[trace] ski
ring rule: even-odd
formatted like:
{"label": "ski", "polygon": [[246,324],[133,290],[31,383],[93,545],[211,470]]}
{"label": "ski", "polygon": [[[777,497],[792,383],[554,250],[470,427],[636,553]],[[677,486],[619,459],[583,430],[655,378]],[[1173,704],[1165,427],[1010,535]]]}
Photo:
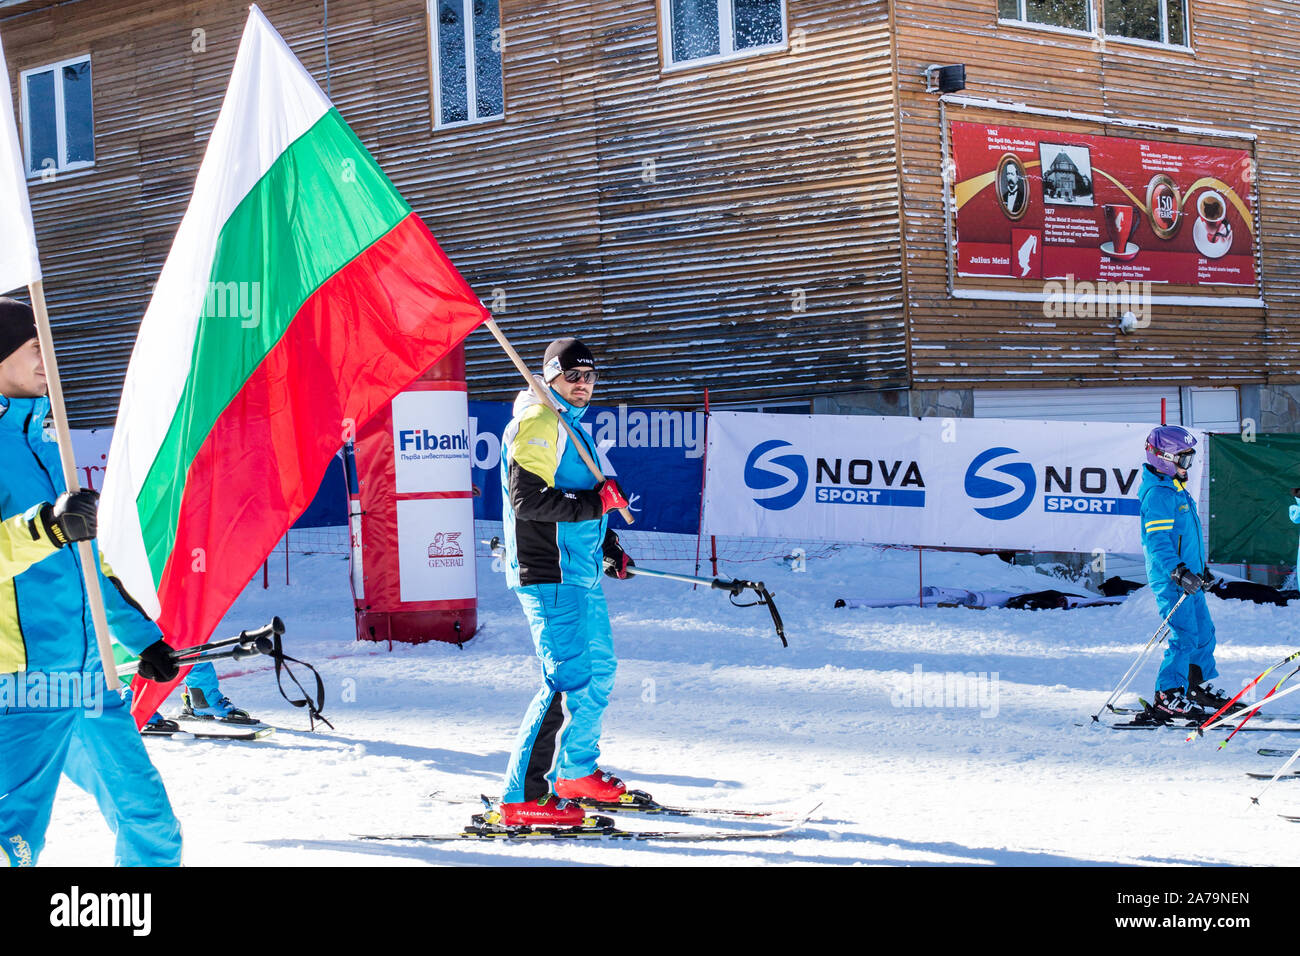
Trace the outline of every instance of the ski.
{"label": "ski", "polygon": [[401,833],[379,834],[354,834],[354,838],[368,841],[417,842],[490,841],[509,843],[552,840],[618,842],[709,842],[779,838],[800,829],[818,807],[813,807],[806,816],[779,827],[747,831],[721,829],[692,831],[646,831],[622,829],[609,817],[595,816],[582,826],[563,828],[525,827],[507,827],[491,822],[483,815],[473,815],[471,824],[458,832],[427,834]]}
{"label": "ski", "polygon": [[[1300,722],[1300,712],[1273,713],[1261,709],[1259,717],[1263,717],[1267,715],[1267,719],[1284,722]],[[1135,716],[1144,712],[1142,708],[1116,707],[1109,710],[1116,715],[1127,716]],[[1235,712],[1233,716],[1237,713],[1243,714],[1248,713],[1253,705],[1248,705]],[[1211,716],[1207,712],[1206,717]]]}
{"label": "ski", "polygon": [[276,728],[263,724],[231,724],[214,721],[198,721],[174,720],[177,729],[150,729],[148,725],[141,731],[142,735],[177,740],[194,739],[217,740],[258,740],[272,735]]}
{"label": "ski", "polygon": [[1294,815],[1282,814],[1278,814],[1278,816],[1287,821],[1300,823],[1300,816]]}
{"label": "ski", "polygon": [[[766,810],[717,807],[686,807],[660,804],[643,791],[636,790],[627,792],[629,799],[619,803],[585,800],[573,800],[589,812],[674,817],[712,817],[742,820],[768,820],[777,821],[792,820],[800,817],[801,811],[792,808]],[[485,794],[476,796],[448,794],[436,791],[428,795],[433,799],[450,804],[482,804],[490,809],[499,802],[499,798]]]}
{"label": "ski", "polygon": [[1261,748],[1256,751],[1260,756],[1286,758],[1291,757],[1294,752],[1293,750],[1286,750],[1274,748]]}
{"label": "ski", "polygon": [[[1249,771],[1245,774],[1252,779],[1272,780],[1275,774],[1255,771]],[[1300,780],[1300,771],[1291,771],[1278,777],[1279,781],[1284,780]]]}
{"label": "ski", "polygon": [[[1172,721],[1168,723],[1111,723],[1107,725],[1112,729],[1121,730],[1138,730],[1171,729],[1194,733],[1201,724],[1195,721]],[[1300,733],[1300,722],[1280,724],[1260,724],[1252,722],[1241,728],[1241,732]],[[1238,725],[1227,723],[1214,728],[1214,732],[1223,729],[1232,729]]]}

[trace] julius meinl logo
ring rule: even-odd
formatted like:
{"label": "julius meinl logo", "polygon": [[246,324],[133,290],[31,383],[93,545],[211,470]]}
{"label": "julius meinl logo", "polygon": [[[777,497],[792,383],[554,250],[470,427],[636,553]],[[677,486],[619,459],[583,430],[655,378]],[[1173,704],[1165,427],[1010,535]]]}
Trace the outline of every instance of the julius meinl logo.
{"label": "julius meinl logo", "polygon": [[[1139,470],[1135,467],[1128,470],[1090,466],[1076,469],[1073,465],[1048,464],[1042,467],[1043,511],[1050,513],[1102,515],[1138,515],[1140,506],[1137,499],[1126,497],[1137,481]],[[1033,503],[1039,484],[1033,465],[1022,458],[1018,450],[1002,446],[983,450],[972,460],[965,473],[964,487],[968,498],[987,503],[973,508],[977,513],[992,520],[1009,520],[1026,512]]]}
{"label": "julius meinl logo", "polygon": [[51,898],[50,925],[57,928],[75,928],[126,927],[131,929],[134,936],[150,936],[152,900],[150,893],[83,893],[77,885],[73,885],[68,893],[56,893]]}
{"label": "julius meinl logo", "polygon": [[[908,459],[817,457],[812,473],[815,502],[823,504],[839,504],[923,507],[925,503],[925,485],[918,461]],[[744,469],[744,481],[754,494],[755,502],[768,510],[785,510],[802,501],[809,485],[810,472],[807,459],[796,451],[791,442],[773,438],[756,445],[747,457]]]}

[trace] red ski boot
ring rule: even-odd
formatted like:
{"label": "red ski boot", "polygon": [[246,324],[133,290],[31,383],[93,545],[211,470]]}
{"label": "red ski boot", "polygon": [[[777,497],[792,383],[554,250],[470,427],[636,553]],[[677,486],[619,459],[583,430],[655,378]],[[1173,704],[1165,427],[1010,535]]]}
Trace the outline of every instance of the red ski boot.
{"label": "red ski boot", "polygon": [[555,787],[556,794],[564,799],[600,804],[615,804],[623,802],[627,791],[626,785],[619,779],[611,774],[597,770],[584,778],[557,781]]}
{"label": "red ski boot", "polygon": [[557,798],[555,794],[548,793],[539,800],[499,804],[501,824],[508,827],[525,826],[564,827],[574,827],[583,825],[586,815],[585,810],[577,804]]}

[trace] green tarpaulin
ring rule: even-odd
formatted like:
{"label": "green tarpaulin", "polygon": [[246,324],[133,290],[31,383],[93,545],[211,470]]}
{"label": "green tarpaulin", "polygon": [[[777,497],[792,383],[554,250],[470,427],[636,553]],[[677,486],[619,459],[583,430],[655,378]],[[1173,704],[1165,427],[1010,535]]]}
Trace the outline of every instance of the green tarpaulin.
{"label": "green tarpaulin", "polygon": [[1295,502],[1290,490],[1300,486],[1300,434],[1257,434],[1250,440],[1243,440],[1242,435],[1209,435],[1210,493],[1210,561],[1217,563],[1241,563],[1294,566],[1296,562],[1300,528],[1289,520],[1288,507]]}

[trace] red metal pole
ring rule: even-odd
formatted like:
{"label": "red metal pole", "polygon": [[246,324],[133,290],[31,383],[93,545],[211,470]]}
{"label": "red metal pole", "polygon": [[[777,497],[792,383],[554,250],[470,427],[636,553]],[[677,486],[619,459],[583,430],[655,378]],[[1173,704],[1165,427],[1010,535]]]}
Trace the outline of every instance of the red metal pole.
{"label": "red metal pole", "polygon": [[702,539],[702,520],[707,477],[707,442],[709,411],[709,403],[708,388],[704,387],[704,408],[705,412],[704,451],[702,465],[701,496],[697,529],[697,546],[695,564],[695,574],[698,575],[700,562],[700,551]]}
{"label": "red metal pole", "polygon": [[1161,425],[1167,425],[1167,399],[1163,397],[1161,399]]}

